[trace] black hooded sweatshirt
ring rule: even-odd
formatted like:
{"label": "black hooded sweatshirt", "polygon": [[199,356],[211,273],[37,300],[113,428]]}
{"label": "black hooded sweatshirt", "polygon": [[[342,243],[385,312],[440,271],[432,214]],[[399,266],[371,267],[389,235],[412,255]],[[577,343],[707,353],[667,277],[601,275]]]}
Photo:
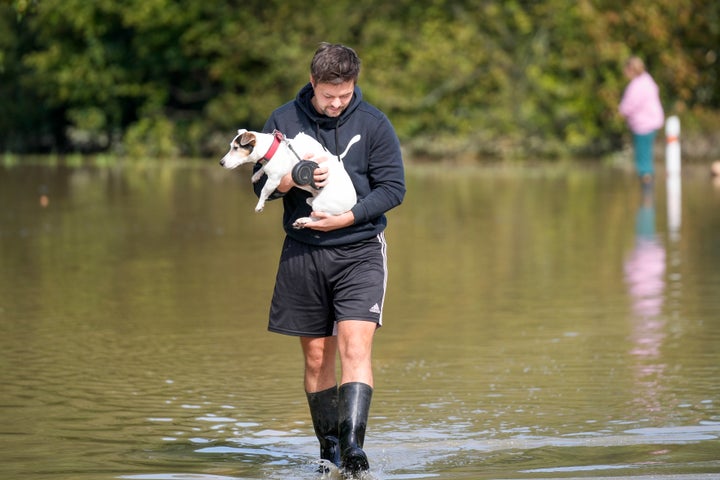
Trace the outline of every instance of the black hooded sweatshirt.
{"label": "black hooded sweatshirt", "polygon": [[[316,111],[311,102],[313,88],[309,83],[299,91],[295,99],[275,110],[265,124],[263,131],[269,133],[278,130],[290,139],[302,132],[315,138],[334,156],[328,161],[337,161],[355,135],[360,135],[360,141],[352,145],[342,160],[356,190],[358,202],[351,210],[355,218],[354,225],[328,232],[323,232],[310,229],[293,229],[292,224],[296,219],[310,214],[311,209],[306,200],[310,194],[298,188],[292,188],[282,196],[284,205],[283,226],[287,235],[301,242],[321,246],[344,245],[373,238],[385,229],[387,222],[385,213],[402,203],[405,194],[404,169],[399,141],[389,119],[379,110],[363,100],[361,90],[356,85],[352,101],[339,117],[329,117]],[[258,195],[267,178],[263,177],[254,187]]]}

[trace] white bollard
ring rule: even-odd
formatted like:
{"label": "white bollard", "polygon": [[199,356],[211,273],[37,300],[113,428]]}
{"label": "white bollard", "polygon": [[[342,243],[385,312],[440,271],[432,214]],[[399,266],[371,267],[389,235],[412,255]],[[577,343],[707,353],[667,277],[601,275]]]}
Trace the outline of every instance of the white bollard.
{"label": "white bollard", "polygon": [[678,116],[671,116],[667,119],[665,127],[666,141],[666,167],[668,176],[672,176],[679,175],[681,170],[681,154],[679,138],[680,138],[680,122]]}
{"label": "white bollard", "polygon": [[680,175],[681,169],[680,146],[679,138],[680,134],[680,122],[678,116],[672,116],[667,119],[665,131],[666,135],[666,162],[667,176],[666,180],[667,192],[667,203],[668,225],[671,240],[678,241],[682,217],[681,210],[681,180]]}

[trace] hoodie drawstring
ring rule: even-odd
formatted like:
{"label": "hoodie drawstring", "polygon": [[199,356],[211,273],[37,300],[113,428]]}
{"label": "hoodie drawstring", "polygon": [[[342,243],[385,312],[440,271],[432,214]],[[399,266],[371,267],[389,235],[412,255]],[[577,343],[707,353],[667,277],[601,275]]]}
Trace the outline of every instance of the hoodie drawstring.
{"label": "hoodie drawstring", "polygon": [[[339,118],[335,124],[334,129],[334,133],[336,152],[334,155],[338,161],[342,163],[342,159],[340,155],[339,136]],[[324,143],[320,134],[320,125],[316,121],[315,126],[315,131],[316,129],[315,135],[318,142],[322,144],[326,151],[330,151]]]}

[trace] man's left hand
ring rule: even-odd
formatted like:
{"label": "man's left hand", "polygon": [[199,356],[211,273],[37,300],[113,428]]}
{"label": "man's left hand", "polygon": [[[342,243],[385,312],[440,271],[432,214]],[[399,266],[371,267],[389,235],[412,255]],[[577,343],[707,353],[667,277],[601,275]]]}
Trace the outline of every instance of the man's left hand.
{"label": "man's left hand", "polygon": [[305,225],[305,228],[321,231],[330,231],[346,227],[352,225],[354,222],[354,215],[351,210],[339,215],[332,215],[322,212],[317,212],[313,211],[310,216],[318,219]]}

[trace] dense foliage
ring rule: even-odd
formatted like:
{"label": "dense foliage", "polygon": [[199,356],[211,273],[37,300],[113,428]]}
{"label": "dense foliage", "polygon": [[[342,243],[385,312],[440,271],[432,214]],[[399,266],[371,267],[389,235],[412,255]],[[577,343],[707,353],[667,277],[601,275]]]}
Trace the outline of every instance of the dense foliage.
{"label": "dense foliage", "polygon": [[238,127],[259,129],[272,109],[290,99],[307,79],[310,58],[319,41],[343,42],[356,48],[364,63],[360,83],[366,98],[389,114],[405,146],[414,153],[511,157],[599,154],[618,149],[627,130],[615,110],[626,81],[622,75],[622,63],[631,53],[642,56],[661,88],[666,112],[682,115],[699,132],[720,118],[720,60],[720,3],[701,0],[580,0],[576,1],[454,0],[318,0],[311,2],[295,0],[122,0],[14,0],[0,5],[0,151],[27,152],[107,151],[136,156],[218,155]]}

